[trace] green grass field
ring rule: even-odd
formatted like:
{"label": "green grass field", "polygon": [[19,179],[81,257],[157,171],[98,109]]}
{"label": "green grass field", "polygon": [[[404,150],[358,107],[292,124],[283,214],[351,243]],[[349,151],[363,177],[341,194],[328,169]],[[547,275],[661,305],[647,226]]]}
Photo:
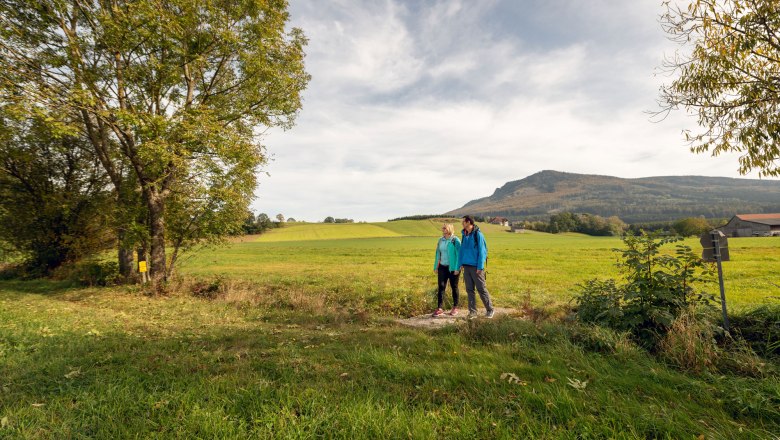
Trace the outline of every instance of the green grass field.
{"label": "green grass field", "polygon": [[[401,221],[375,224],[302,224],[281,228],[260,236],[250,237],[228,247],[189,256],[182,264],[181,272],[189,276],[204,277],[222,276],[233,279],[242,279],[282,289],[292,286],[323,296],[343,306],[368,309],[401,316],[426,311],[432,304],[436,281],[432,272],[434,251],[440,225],[427,221]],[[529,300],[536,305],[569,301],[579,284],[590,278],[604,278],[618,275],[614,264],[618,254],[612,250],[622,246],[621,239],[610,237],[593,237],[577,234],[509,233],[499,226],[485,225],[485,230],[489,248],[488,284],[492,294],[500,304],[513,307]],[[724,263],[724,276],[728,305],[738,308],[780,301],[780,238],[742,238],[730,240],[731,261]],[[685,243],[700,253],[698,240],[689,238]],[[716,283],[702,287],[713,295],[719,292]],[[380,237],[378,230],[392,231]],[[319,233],[319,239],[310,238]]]}
{"label": "green grass field", "polygon": [[[780,435],[780,380],[774,372],[755,378],[725,374],[689,374],[670,368],[617,335],[600,336],[615,341],[614,350],[593,349],[593,329],[508,318],[474,321],[463,327],[429,331],[401,327],[391,318],[429,311],[434,301],[433,251],[439,226],[428,222],[399,222],[395,224],[295,225],[187,257],[179,272],[186,285],[215,286],[215,298],[195,297],[183,288],[167,296],[146,296],[138,287],[80,288],[56,281],[0,281],[0,438],[508,438],[650,438],[765,439]],[[488,283],[498,306],[518,306],[527,301],[552,308],[567,301],[585,278],[614,276],[614,251],[621,240],[574,235],[512,234],[485,227],[490,251]],[[731,261],[725,264],[728,296],[735,308],[779,301],[780,238],[731,240]]]}

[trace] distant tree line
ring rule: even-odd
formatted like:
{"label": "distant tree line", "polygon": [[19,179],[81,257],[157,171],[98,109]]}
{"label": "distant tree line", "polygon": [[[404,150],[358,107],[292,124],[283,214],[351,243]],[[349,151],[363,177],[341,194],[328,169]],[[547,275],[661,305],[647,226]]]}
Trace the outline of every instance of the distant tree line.
{"label": "distant tree line", "polygon": [[551,215],[549,222],[539,221],[525,221],[513,224],[531,230],[552,233],[576,232],[594,236],[621,236],[628,232],[633,235],[638,235],[641,231],[648,232],[655,232],[662,235],[677,235],[685,237],[698,236],[725,223],[723,219],[708,220],[703,217],[687,217],[675,221],[651,222],[627,224],[617,217],[613,216],[606,218],[591,214],[579,214],[566,212]]}
{"label": "distant tree line", "polygon": [[[407,220],[423,220],[436,219],[459,218],[463,217],[459,215],[453,215],[439,214],[437,215],[416,215],[393,218],[388,220],[390,222],[394,221]],[[489,215],[470,215],[476,222],[481,222],[485,223],[489,222],[493,218]]]}
{"label": "distant tree line", "polygon": [[324,219],[323,223],[354,223],[354,219],[344,218],[335,218],[331,216],[329,216]]}
{"label": "distant tree line", "polygon": [[241,231],[244,235],[254,235],[261,234],[267,230],[280,227],[282,222],[273,222],[267,214],[263,213],[256,215],[250,211],[248,212]]}
{"label": "distant tree line", "polygon": [[277,221],[273,221],[266,213],[262,213],[255,215],[252,211],[247,211],[247,215],[240,231],[237,231],[236,235],[254,235],[261,234],[267,230],[281,227],[285,223],[294,223],[298,221],[292,217],[285,219],[284,214],[277,214],[275,217]]}
{"label": "distant tree line", "polygon": [[698,236],[704,233],[712,230],[725,224],[727,220],[719,218],[709,220],[701,217],[687,217],[675,221],[640,223],[635,223],[630,225],[628,231],[636,235],[641,231],[650,232],[658,232],[662,235],[677,235],[685,237]]}
{"label": "distant tree line", "polygon": [[426,220],[435,218],[439,218],[448,217],[448,216],[442,214],[438,214],[436,215],[416,215],[399,217],[391,219],[388,220],[388,222],[404,220]]}
{"label": "distant tree line", "polygon": [[537,221],[529,221],[521,222],[520,225],[526,229],[552,233],[575,232],[596,236],[622,236],[628,228],[628,225],[618,218],[614,216],[606,218],[597,215],[587,214],[579,214],[566,212],[551,215],[549,222]]}

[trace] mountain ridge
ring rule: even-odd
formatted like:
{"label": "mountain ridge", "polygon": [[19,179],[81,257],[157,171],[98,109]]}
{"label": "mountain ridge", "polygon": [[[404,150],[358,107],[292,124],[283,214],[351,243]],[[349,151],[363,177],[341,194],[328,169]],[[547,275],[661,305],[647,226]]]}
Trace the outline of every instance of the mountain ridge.
{"label": "mountain ridge", "polygon": [[635,178],[622,178],[603,175],[570,173],[551,170],[543,170],[522,179],[511,181],[498,188],[489,196],[472,200],[460,207],[445,214],[450,215],[463,215],[467,214],[501,216],[514,220],[545,220],[549,215],[559,212],[572,212],[593,214],[607,217],[615,215],[627,222],[633,223],[674,220],[682,217],[701,216],[709,218],[726,218],[739,213],[757,213],[780,212],[780,181],[706,176],[662,176]]}

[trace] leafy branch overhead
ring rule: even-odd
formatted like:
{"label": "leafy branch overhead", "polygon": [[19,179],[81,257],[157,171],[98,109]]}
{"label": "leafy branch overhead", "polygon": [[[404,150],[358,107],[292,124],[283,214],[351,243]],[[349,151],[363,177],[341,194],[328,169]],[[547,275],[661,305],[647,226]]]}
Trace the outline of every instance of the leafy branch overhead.
{"label": "leafy branch overhead", "polygon": [[752,1],[738,0],[693,0],[686,9],[665,1],[666,11],[661,21],[670,38],[685,47],[685,52],[665,61],[664,67],[678,78],[660,89],[660,102],[664,112],[681,107],[697,115],[701,131],[685,133],[695,152],[710,152],[714,156],[727,152],[739,152],[739,172],[745,174],[756,169],[760,176],[780,176],[780,49],[780,2],[765,0]]}

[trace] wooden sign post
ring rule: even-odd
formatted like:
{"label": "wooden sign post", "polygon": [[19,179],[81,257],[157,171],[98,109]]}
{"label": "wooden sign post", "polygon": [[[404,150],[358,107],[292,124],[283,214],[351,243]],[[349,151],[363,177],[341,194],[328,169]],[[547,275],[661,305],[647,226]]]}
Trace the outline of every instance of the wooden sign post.
{"label": "wooden sign post", "polygon": [[729,332],[729,325],[723,277],[722,261],[729,261],[728,242],[724,234],[718,230],[714,230],[710,232],[702,234],[700,241],[703,247],[702,259],[711,262],[716,262],[717,266],[720,290],[721,301],[724,324],[724,329]]}

